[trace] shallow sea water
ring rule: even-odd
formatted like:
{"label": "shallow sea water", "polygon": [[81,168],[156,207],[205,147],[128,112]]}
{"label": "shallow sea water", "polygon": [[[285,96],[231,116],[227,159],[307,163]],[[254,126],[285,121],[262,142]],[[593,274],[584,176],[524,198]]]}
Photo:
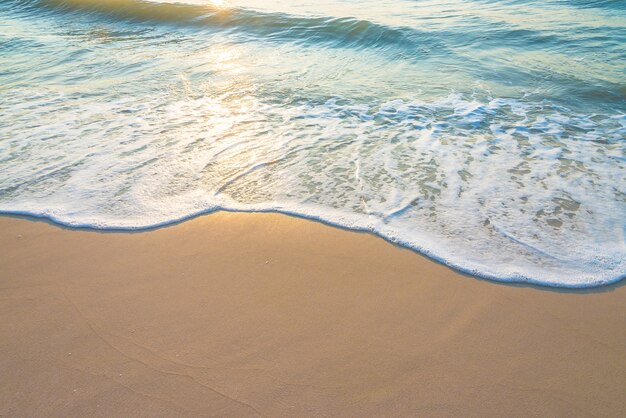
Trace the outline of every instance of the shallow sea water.
{"label": "shallow sea water", "polygon": [[367,230],[469,273],[496,280],[521,281],[564,287],[586,287],[617,281],[626,274],[626,8],[623,1],[335,0],[304,1],[248,0],[153,2],[134,0],[8,0],[0,3],[0,211],[47,217],[62,224],[98,228],[135,229],[161,225],[215,210],[274,211],[298,215],[353,229]]}

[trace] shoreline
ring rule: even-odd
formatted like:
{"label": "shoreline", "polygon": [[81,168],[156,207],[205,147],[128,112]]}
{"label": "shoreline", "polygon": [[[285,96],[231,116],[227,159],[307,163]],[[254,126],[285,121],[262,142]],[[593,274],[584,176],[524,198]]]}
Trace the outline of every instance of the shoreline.
{"label": "shoreline", "polygon": [[0,218],[21,219],[36,222],[41,222],[70,231],[82,231],[103,233],[126,234],[153,232],[165,228],[169,228],[204,217],[219,214],[230,214],[234,215],[241,214],[247,215],[260,214],[276,215],[314,223],[348,232],[366,234],[401,249],[410,251],[421,257],[450,269],[458,274],[480,280],[507,285],[514,285],[536,287],[542,289],[548,289],[578,292],[593,291],[600,291],[604,288],[612,288],[626,285],[626,274],[600,283],[586,284],[579,284],[546,282],[524,276],[520,278],[504,278],[486,274],[480,274],[458,265],[449,263],[442,258],[432,254],[429,250],[420,248],[419,249],[390,238],[373,230],[364,228],[352,228],[339,223],[328,221],[322,218],[303,215],[296,212],[273,210],[244,210],[219,208],[200,212],[166,222],[140,227],[100,227],[84,224],[68,224],[49,216],[32,214],[27,212],[15,211],[0,212]]}
{"label": "shoreline", "polygon": [[526,283],[497,282],[470,276],[367,232],[351,231],[292,216],[270,213],[217,212],[148,231],[115,232],[67,227],[42,218],[13,215],[0,215],[0,308],[0,367],[6,378],[0,390],[0,415],[59,416],[77,415],[198,416],[210,414],[246,416],[404,416],[408,415],[435,416],[618,416],[626,414],[626,400],[621,392],[626,385],[626,288],[623,280],[611,285],[580,289],[545,287]]}

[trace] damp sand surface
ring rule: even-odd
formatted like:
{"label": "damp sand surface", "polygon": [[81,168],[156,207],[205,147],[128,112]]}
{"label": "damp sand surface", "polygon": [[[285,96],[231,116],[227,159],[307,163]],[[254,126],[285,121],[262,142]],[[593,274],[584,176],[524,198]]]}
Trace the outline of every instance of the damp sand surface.
{"label": "damp sand surface", "polygon": [[589,290],[550,290],[546,288],[495,283],[466,276],[374,236],[334,228],[310,221],[277,214],[218,213],[147,232],[123,233],[65,229],[46,222],[0,216],[0,398],[0,416],[498,416],[626,416],[626,288],[620,284]]}

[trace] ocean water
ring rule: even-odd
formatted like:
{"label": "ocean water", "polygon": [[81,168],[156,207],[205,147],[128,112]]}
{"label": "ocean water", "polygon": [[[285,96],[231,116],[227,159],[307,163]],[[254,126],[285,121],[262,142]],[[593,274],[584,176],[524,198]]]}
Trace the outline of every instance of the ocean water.
{"label": "ocean water", "polygon": [[589,287],[616,281],[626,276],[626,2],[574,0],[264,0],[181,1],[103,0],[4,0],[0,2],[0,211],[46,217],[62,224],[97,228],[136,229],[162,225],[214,210],[275,211],[313,218],[335,225],[372,232],[466,272],[494,280],[530,282],[552,286]]}

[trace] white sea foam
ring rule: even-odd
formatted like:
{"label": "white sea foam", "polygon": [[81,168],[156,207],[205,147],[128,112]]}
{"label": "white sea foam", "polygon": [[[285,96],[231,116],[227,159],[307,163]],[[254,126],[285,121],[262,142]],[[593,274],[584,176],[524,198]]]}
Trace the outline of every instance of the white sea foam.
{"label": "white sea foam", "polygon": [[397,100],[378,104],[355,104],[340,98],[300,104],[264,103],[252,95],[232,97],[167,99],[158,95],[150,101],[127,99],[98,103],[78,95],[43,95],[28,98],[11,97],[11,124],[3,117],[5,135],[11,139],[2,143],[0,210],[46,216],[64,224],[108,228],[143,228],[167,223],[211,210],[279,211],[317,219],[350,228],[372,231],[390,240],[415,249],[459,269],[498,280],[519,280],[558,286],[582,287],[612,282],[626,272],[624,154],[625,114],[600,117],[580,115],[544,104],[501,99],[479,102],[454,94],[433,102]]}

